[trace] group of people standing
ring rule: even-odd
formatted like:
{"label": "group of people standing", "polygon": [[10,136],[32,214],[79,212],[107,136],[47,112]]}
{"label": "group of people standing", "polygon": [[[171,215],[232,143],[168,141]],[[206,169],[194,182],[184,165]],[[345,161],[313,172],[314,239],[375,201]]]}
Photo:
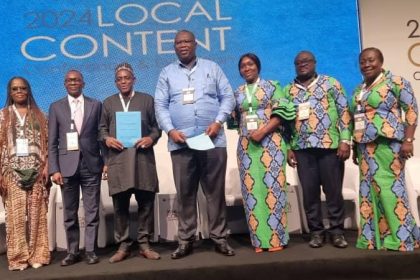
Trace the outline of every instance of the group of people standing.
{"label": "group of people standing", "polygon": [[[178,247],[171,255],[172,260],[182,258],[192,253],[197,225],[197,192],[200,184],[207,201],[210,236],[215,245],[215,251],[226,256],[234,256],[236,251],[229,245],[226,219],[225,182],[227,152],[224,123],[236,123],[239,136],[237,155],[244,206],[252,244],[257,253],[280,251],[288,245],[286,163],[297,169],[303,192],[304,207],[311,236],[309,246],[316,249],[323,246],[328,232],[332,244],[340,249],[349,246],[344,236],[344,205],[342,193],[345,160],[350,157],[353,138],[353,161],[360,166],[360,206],[361,220],[357,248],[409,251],[418,246],[420,232],[409,209],[404,174],[404,162],[413,155],[413,144],[418,112],[416,100],[409,82],[382,69],[383,55],[377,48],[364,49],[359,56],[359,63],[364,79],[353,95],[349,105],[344,90],[335,78],[316,73],[316,57],[309,51],[299,52],[295,58],[296,78],[283,88],[277,81],[260,78],[261,62],[254,53],[242,54],[238,64],[239,72],[246,82],[233,91],[222,69],[215,62],[196,56],[197,45],[194,34],[187,30],[180,30],[174,38],[174,47],[178,60],[163,68],[159,77],[154,97],[134,90],[136,78],[130,63],[120,63],[115,69],[115,84],[119,92],[100,102],[83,94],[84,82],[82,73],[76,69],[68,71],[64,80],[67,96],[51,104],[47,119],[37,106],[28,81],[21,77],[13,77],[8,84],[6,107],[0,111],[0,190],[6,212],[7,256],[10,270],[23,270],[30,266],[36,268],[49,264],[51,257],[48,249],[46,213],[51,180],[61,188],[67,244],[67,256],[60,262],[63,267],[82,261],[79,245],[80,234],[78,212],[81,190],[85,214],[85,261],[89,264],[99,263],[94,247],[98,231],[101,175],[106,172],[115,215],[115,240],[120,247],[108,261],[115,264],[129,257],[133,243],[138,243],[138,255],[156,261],[161,257],[149,244],[153,229],[155,195],[159,190],[153,147],[159,139],[163,130],[168,136],[168,149],[171,155],[178,205]],[[129,148],[116,137],[117,112],[141,112],[141,137]],[[185,140],[202,133],[210,136],[215,148],[203,151],[189,148]],[[129,233],[130,220],[129,207],[132,194],[138,203],[138,224],[136,241],[131,239]],[[324,228],[321,211],[321,185],[326,197],[329,228]]]}

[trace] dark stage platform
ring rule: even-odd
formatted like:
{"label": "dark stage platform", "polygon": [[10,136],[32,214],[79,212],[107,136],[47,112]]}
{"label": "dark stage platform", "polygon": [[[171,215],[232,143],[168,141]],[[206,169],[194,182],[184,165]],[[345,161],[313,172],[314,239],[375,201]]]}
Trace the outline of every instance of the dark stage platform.
{"label": "dark stage platform", "polygon": [[37,269],[31,268],[21,272],[11,272],[7,270],[7,263],[5,255],[0,256],[0,280],[24,279],[37,280],[61,279],[106,280],[126,280],[133,279],[140,280],[157,279],[161,280],[216,279],[244,280],[249,279],[259,280],[268,279],[409,279],[420,279],[420,249],[410,253],[360,250],[354,247],[356,236],[354,230],[346,233],[351,246],[346,249],[338,249],[329,244],[319,249],[310,249],[302,235],[292,235],[289,247],[282,251],[273,253],[265,252],[256,254],[251,246],[247,235],[233,235],[229,241],[236,251],[236,257],[226,257],[215,253],[211,241],[205,240],[196,242],[194,254],[179,260],[170,260],[170,252],[176,248],[176,243],[161,243],[154,246],[157,251],[161,253],[162,259],[158,261],[151,261],[137,256],[136,251],[132,250],[132,256],[123,262],[109,265],[108,260],[116,248],[110,247],[97,251],[102,261],[98,264],[91,265],[81,262],[69,267],[60,267],[60,261],[64,256],[66,252],[53,252],[53,259],[51,265]]}

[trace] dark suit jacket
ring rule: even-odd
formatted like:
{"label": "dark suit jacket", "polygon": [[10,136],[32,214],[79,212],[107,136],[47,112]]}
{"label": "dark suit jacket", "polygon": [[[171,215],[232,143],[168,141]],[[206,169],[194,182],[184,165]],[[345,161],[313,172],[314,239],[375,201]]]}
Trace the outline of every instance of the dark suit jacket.
{"label": "dark suit jacket", "polygon": [[84,96],[84,111],[83,122],[79,138],[79,151],[67,151],[67,146],[66,133],[70,132],[71,120],[71,111],[67,96],[53,103],[52,103],[49,109],[48,134],[48,166],[50,175],[56,172],[61,172],[63,177],[69,177],[75,174],[80,160],[80,154],[82,154],[90,172],[95,173],[102,173],[103,161],[100,150],[99,133],[99,124],[101,116],[102,106],[101,102],[91,98]]}

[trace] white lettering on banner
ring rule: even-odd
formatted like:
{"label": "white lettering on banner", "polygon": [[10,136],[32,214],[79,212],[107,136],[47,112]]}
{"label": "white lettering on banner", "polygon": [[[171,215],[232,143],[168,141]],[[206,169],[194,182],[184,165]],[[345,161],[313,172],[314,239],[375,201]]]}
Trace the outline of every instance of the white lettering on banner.
{"label": "white lettering on banner", "polygon": [[28,44],[34,41],[40,40],[44,40],[52,42],[53,42],[57,41],[53,38],[46,36],[36,36],[32,37],[23,42],[21,46],[21,51],[24,56],[29,59],[35,61],[47,61],[52,59],[56,57],[56,54],[52,54],[48,56],[42,57],[36,57],[29,54],[28,53],[26,49]]}
{"label": "white lettering on banner", "polygon": [[[165,54],[170,54],[174,52],[173,49],[173,34],[174,34],[178,31],[174,30],[168,30],[166,31],[158,31],[157,34],[157,45],[158,53]],[[162,35],[166,35],[167,34],[172,34],[171,37],[171,39],[162,39]],[[162,45],[167,43],[170,43],[170,45],[168,48],[168,50],[164,50]]]}
{"label": "white lettering on banner", "polygon": [[151,31],[145,31],[143,32],[135,32],[132,34],[137,35],[141,35],[142,51],[142,55],[146,55],[147,53],[147,35],[151,35],[154,33]]}
{"label": "white lettering on banner", "polygon": [[215,3],[216,19],[217,21],[228,20],[232,20],[232,17],[222,17],[220,11],[221,11],[220,6],[219,0],[216,0]]}
{"label": "white lettering on banner", "polygon": [[[195,16],[202,16],[202,15],[206,17],[209,21],[212,21],[212,19],[210,15],[209,14],[200,3],[201,2],[197,1],[186,18],[185,21],[185,22],[189,22],[192,17]],[[198,10],[200,11],[195,11]]]}
{"label": "white lettering on banner", "polygon": [[[147,55],[149,51],[147,37],[150,37],[156,33],[157,54],[170,54],[174,53],[173,46],[173,38],[177,31],[175,30],[160,30],[155,32],[151,31],[146,31],[126,32],[124,40],[119,41],[105,34],[101,34],[103,57],[110,57],[110,46],[112,46],[128,55],[134,55],[133,49],[139,49],[142,55]],[[96,54],[99,48],[98,40],[89,35],[83,34],[75,34],[64,38],[60,44],[60,49],[62,56],[77,60],[86,59]],[[50,54],[46,56],[38,56],[30,52],[30,43],[44,43],[45,40],[53,43],[57,41],[55,38],[47,36],[36,36],[28,39],[22,43],[21,50],[23,56],[32,61],[48,61],[57,58],[58,53],[56,53],[50,48],[52,43],[48,43],[43,49],[50,49]],[[212,28],[204,28],[203,33],[204,41],[197,39],[197,44],[209,51],[212,51],[211,39],[218,39],[220,43],[218,50],[223,51],[226,49],[225,36],[225,30],[231,30],[231,27],[216,27]],[[86,50],[82,51],[72,51],[70,44],[71,42],[79,48],[81,45],[86,46]],[[138,40],[133,41],[133,36],[139,36],[141,47],[137,47]],[[169,34],[168,39],[164,38]],[[217,47],[212,48],[217,50]],[[73,42],[79,42],[76,44]]]}
{"label": "white lettering on banner", "polygon": [[151,13],[152,17],[156,22],[164,24],[173,24],[178,22],[181,21],[181,17],[178,17],[172,20],[163,20],[158,17],[157,14],[158,9],[164,6],[170,6],[170,5],[174,6],[178,8],[181,8],[181,6],[179,3],[171,2],[166,2],[158,4],[154,7],[153,8]]}
{"label": "white lettering on banner", "polygon": [[97,6],[98,25],[100,27],[107,27],[114,26],[114,23],[104,23],[103,20],[102,6]]}
{"label": "white lettering on banner", "polygon": [[[212,26],[202,27],[202,33],[194,30],[198,45],[208,51],[216,50],[225,51],[227,46],[226,37],[227,31],[232,30],[231,26],[220,26],[215,24],[220,21],[228,21],[233,19],[221,12],[220,0],[212,1],[196,1],[187,6],[181,3],[169,1],[161,2],[149,7],[133,3],[128,3],[115,8],[115,10],[107,10],[106,6],[96,5],[97,27],[109,30],[113,29],[113,34],[108,33],[80,34],[67,34],[54,32],[54,35],[45,34],[29,37],[21,43],[21,53],[26,59],[39,62],[48,61],[62,57],[78,60],[90,58],[102,50],[102,57],[106,58],[116,54],[123,53],[130,56],[139,54],[148,55],[152,49],[158,54],[173,54],[173,38],[177,31],[173,29],[141,30],[131,30],[127,32],[120,30],[122,26],[134,27],[151,21],[165,25],[186,22],[192,23],[194,19],[210,21]],[[65,10],[59,11],[31,11],[24,14],[29,21],[26,26],[30,30],[41,29],[45,30],[54,29],[72,30],[72,28],[81,25],[91,26],[95,24],[94,12],[88,8],[82,11]]]}
{"label": "white lettering on banner", "polygon": [[[84,59],[89,57],[95,54],[98,49],[98,44],[96,40],[92,37],[87,35],[81,34],[76,34],[67,37],[62,41],[60,45],[60,49],[64,56],[75,59]],[[74,39],[78,39],[79,38],[84,38],[91,42],[92,43],[92,47],[91,51],[83,55],[74,55],[69,53],[66,49],[66,45],[69,41]]]}
{"label": "white lettering on banner", "polygon": [[[136,4],[126,4],[117,9],[116,14],[115,12],[115,17],[118,22],[124,25],[131,26],[139,25],[145,22],[148,18],[148,13],[147,9],[140,5]],[[135,8],[141,11],[143,15],[144,16],[137,21],[133,22],[129,22],[122,19],[121,14],[126,8]]]}
{"label": "white lettering on banner", "polygon": [[[125,4],[117,9],[114,14],[114,18],[119,24],[129,26],[141,25],[142,24],[149,20],[149,13],[147,8],[138,4]],[[209,21],[225,21],[232,20],[232,17],[223,17],[221,11],[220,0],[214,0],[214,14],[213,18],[211,13],[198,1],[190,8],[184,21],[185,22],[189,22],[194,17],[205,17]],[[161,2],[152,7],[150,15],[152,20],[158,23],[165,24],[173,24],[181,21],[183,19],[179,16],[168,20],[162,19],[159,15],[158,10],[162,8],[169,8],[171,7],[182,11],[182,5],[176,2]],[[102,6],[97,6],[98,27],[111,27],[115,24],[109,20],[104,23],[104,11]],[[123,18],[124,11],[128,11],[131,13],[138,11],[142,14],[138,17],[137,21],[129,21]],[[168,12],[163,13],[167,17]]]}
{"label": "white lettering on banner", "polygon": [[108,57],[109,55],[108,46],[108,42],[112,43],[112,44],[126,53],[130,55],[134,54],[132,52],[131,34],[130,33],[126,33],[126,48],[121,44],[120,44],[114,40],[110,37],[104,34],[103,35],[102,40],[103,38],[103,49],[104,57]]}

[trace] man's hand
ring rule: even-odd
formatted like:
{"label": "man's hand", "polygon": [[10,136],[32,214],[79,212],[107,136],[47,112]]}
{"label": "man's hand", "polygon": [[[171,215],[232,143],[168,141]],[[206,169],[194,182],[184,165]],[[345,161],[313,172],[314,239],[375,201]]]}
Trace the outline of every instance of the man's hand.
{"label": "man's hand", "polygon": [[288,165],[294,168],[297,166],[297,162],[294,152],[292,150],[288,150],[287,159]]}
{"label": "man's hand", "polygon": [[337,155],[339,159],[343,161],[347,160],[350,156],[350,145],[346,143],[342,142],[341,142],[337,150]]}
{"label": "man's hand", "polygon": [[62,176],[60,172],[55,172],[52,176],[52,181],[56,184],[62,186],[63,186],[64,183],[63,180]]}
{"label": "man's hand", "polygon": [[215,138],[218,134],[221,128],[222,124],[221,124],[217,122],[212,122],[207,128],[205,132],[210,138]]}
{"label": "man's hand", "polygon": [[123,144],[115,138],[110,136],[105,138],[105,143],[108,148],[114,149],[120,151],[122,151],[124,148]]}
{"label": "man's hand", "polygon": [[106,165],[103,166],[102,176],[102,180],[107,180],[108,178],[108,166]]}
{"label": "man's hand", "polygon": [[168,132],[168,136],[172,139],[172,141],[178,144],[180,144],[185,143],[186,139],[186,137],[184,133],[175,129],[173,129]]}
{"label": "man's hand", "polygon": [[153,146],[153,139],[151,137],[147,136],[138,140],[135,144],[135,145],[137,149],[141,148],[142,149],[146,149],[152,146]]}

